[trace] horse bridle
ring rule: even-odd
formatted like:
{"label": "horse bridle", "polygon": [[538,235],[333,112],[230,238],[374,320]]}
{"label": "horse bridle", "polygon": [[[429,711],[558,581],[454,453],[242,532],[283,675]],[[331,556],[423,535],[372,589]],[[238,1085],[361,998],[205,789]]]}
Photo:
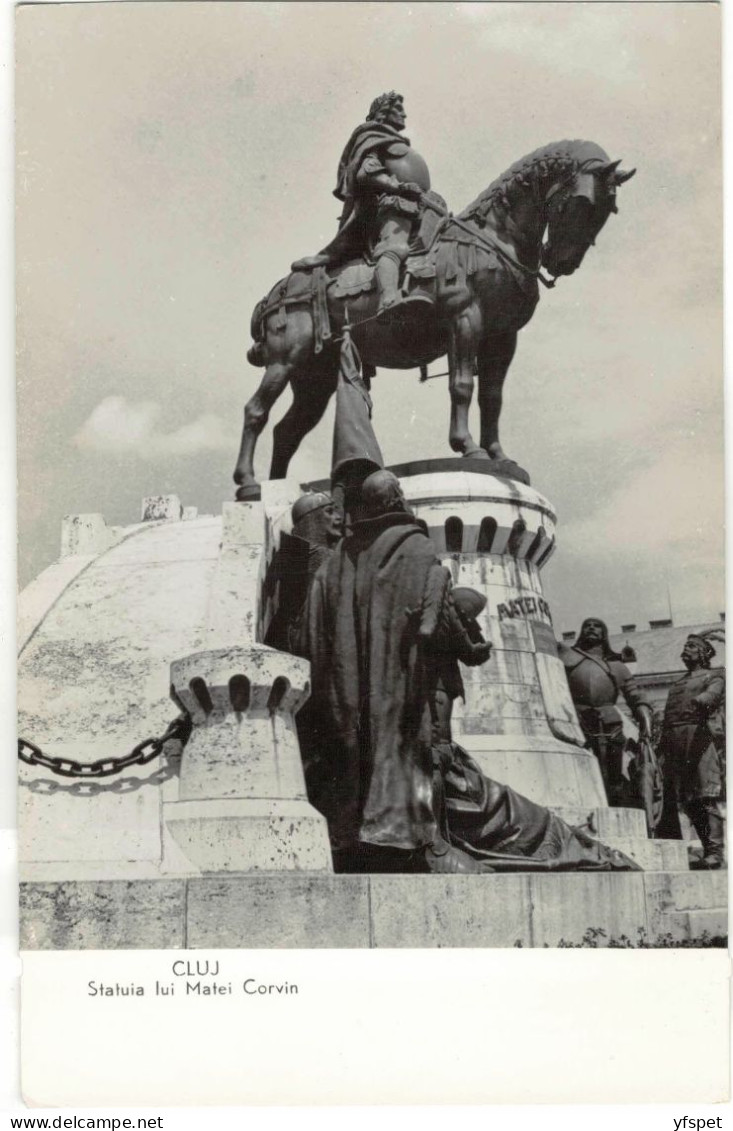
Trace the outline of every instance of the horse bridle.
{"label": "horse bridle", "polygon": [[[548,289],[555,288],[558,278],[550,278],[544,275],[541,268],[533,269],[523,264],[497,243],[480,233],[449,213],[446,219],[468,233],[480,244],[501,257],[512,266],[528,277],[535,279]],[[581,174],[592,174],[595,168],[600,168],[603,163],[597,158],[591,158],[583,163],[553,184],[544,197],[544,204],[546,208],[558,192],[562,194],[557,209],[561,212],[570,196],[573,186]],[[615,198],[615,188],[608,192]],[[614,202],[611,210],[616,211]]]}
{"label": "horse bridle", "polygon": [[500,244],[485,236],[476,229],[449,213],[446,217],[446,228],[452,223],[471,236],[474,241],[490,251],[498,255],[523,274],[540,282],[547,288],[551,289],[556,285],[557,279],[551,279],[543,275],[540,267],[534,269],[526,266],[519,261]]}

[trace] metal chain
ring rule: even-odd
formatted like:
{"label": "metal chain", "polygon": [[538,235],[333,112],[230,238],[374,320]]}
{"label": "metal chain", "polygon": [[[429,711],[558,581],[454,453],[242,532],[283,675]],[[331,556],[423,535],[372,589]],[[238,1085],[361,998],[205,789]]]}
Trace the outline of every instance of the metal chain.
{"label": "metal chain", "polygon": [[49,756],[33,743],[23,738],[18,739],[18,758],[29,765],[43,767],[59,775],[69,777],[97,778],[111,776],[132,765],[144,765],[159,756],[168,740],[177,739],[184,745],[191,732],[191,719],[186,715],[181,715],[171,722],[164,734],[158,738],[149,738],[136,745],[130,753],[118,758],[101,759],[91,763],[81,763],[71,759]]}

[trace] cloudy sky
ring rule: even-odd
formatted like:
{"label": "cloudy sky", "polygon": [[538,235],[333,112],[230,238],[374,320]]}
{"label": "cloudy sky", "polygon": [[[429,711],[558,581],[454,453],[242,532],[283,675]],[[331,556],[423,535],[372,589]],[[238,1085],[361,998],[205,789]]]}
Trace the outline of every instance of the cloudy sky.
{"label": "cloudy sky", "polygon": [[[339,209],[331,193],[342,145],[377,93],[394,87],[405,93],[409,138],[429,162],[434,186],[457,212],[517,157],[565,136],[591,139],[639,172],[619,193],[620,214],[611,218],[580,271],[544,296],[521,340],[506,386],[503,444],[558,509],[560,547],[544,577],[558,629],[573,627],[591,611],[614,626],[667,615],[669,595],[677,623],[716,618],[723,602],[719,11],[713,4],[247,4],[210,2],[33,6],[18,8],[17,192],[20,579],[23,584],[56,558],[63,514],[99,511],[114,525],[135,522],[143,495],[172,491],[204,513],[217,513],[229,497],[243,407],[262,374],[246,362],[251,307],[296,257],[316,250],[333,234]],[[444,378],[419,386],[416,374],[381,371],[374,385],[375,426],[387,463],[447,454],[448,392]],[[328,475],[332,414],[307,439],[290,470],[302,480]],[[266,477],[271,447],[269,428],[258,445],[257,474]],[[274,411],[271,424],[288,408],[289,392]]]}

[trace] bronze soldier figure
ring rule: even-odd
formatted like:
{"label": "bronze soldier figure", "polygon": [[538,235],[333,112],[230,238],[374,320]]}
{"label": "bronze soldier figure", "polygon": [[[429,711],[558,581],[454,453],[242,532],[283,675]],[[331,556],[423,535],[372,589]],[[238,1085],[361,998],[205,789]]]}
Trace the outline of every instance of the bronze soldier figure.
{"label": "bronze soldier figure", "polygon": [[619,694],[623,696],[639,727],[641,738],[651,738],[653,708],[636,686],[621,656],[612,650],[609,643],[607,625],[593,616],[583,622],[577,641],[571,648],[560,644],[559,652],[564,664],[571,694],[587,744],[598,759],[605,788],[610,806],[628,804],[626,783],[623,773],[623,754],[625,742],[622,726],[622,716],[616,705]]}
{"label": "bronze soldier figure", "polygon": [[330,495],[324,492],[308,492],[298,499],[291,509],[292,533],[281,533],[279,547],[268,569],[265,581],[265,595],[273,600],[276,609],[265,635],[264,643],[282,650],[289,650],[291,635],[295,631],[306,600],[309,584],[319,567],[339,541],[343,533],[342,513]]}
{"label": "bronze soldier figure", "polygon": [[721,804],[725,797],[725,733],[724,714],[725,682],[723,673],[710,671],[710,662],[716,651],[707,638],[690,633],[680,655],[688,671],[669,689],[658,750],[664,778],[665,808],[658,832],[659,837],[677,838],[681,836],[678,808],[685,810],[703,845],[703,857],[690,866],[705,869],[718,869],[724,866],[724,819]]}
{"label": "bronze soldier figure", "polygon": [[293,270],[311,269],[319,266],[334,267],[352,255],[369,253],[374,262],[380,298],[380,313],[400,303],[399,283],[402,265],[408,254],[412,235],[420,212],[419,202],[424,192],[431,188],[428,166],[403,134],[406,122],[403,96],[391,90],[372,101],[366,120],[353,131],[340,160],[334,195],[345,203],[337,234],[320,254],[293,262]]}

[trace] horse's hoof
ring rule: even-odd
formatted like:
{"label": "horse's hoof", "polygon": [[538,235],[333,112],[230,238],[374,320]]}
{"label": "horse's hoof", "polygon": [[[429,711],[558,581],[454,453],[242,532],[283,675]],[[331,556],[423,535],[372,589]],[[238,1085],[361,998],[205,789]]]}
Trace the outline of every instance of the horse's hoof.
{"label": "horse's hoof", "polygon": [[515,480],[528,486],[532,485],[531,484],[530,476],[528,472],[514,461],[506,457],[501,459],[497,459],[492,461],[497,475]]}
{"label": "horse's hoof", "polygon": [[243,484],[238,487],[235,496],[236,501],[245,502],[259,501],[261,498],[261,489],[260,484],[254,483]]}

